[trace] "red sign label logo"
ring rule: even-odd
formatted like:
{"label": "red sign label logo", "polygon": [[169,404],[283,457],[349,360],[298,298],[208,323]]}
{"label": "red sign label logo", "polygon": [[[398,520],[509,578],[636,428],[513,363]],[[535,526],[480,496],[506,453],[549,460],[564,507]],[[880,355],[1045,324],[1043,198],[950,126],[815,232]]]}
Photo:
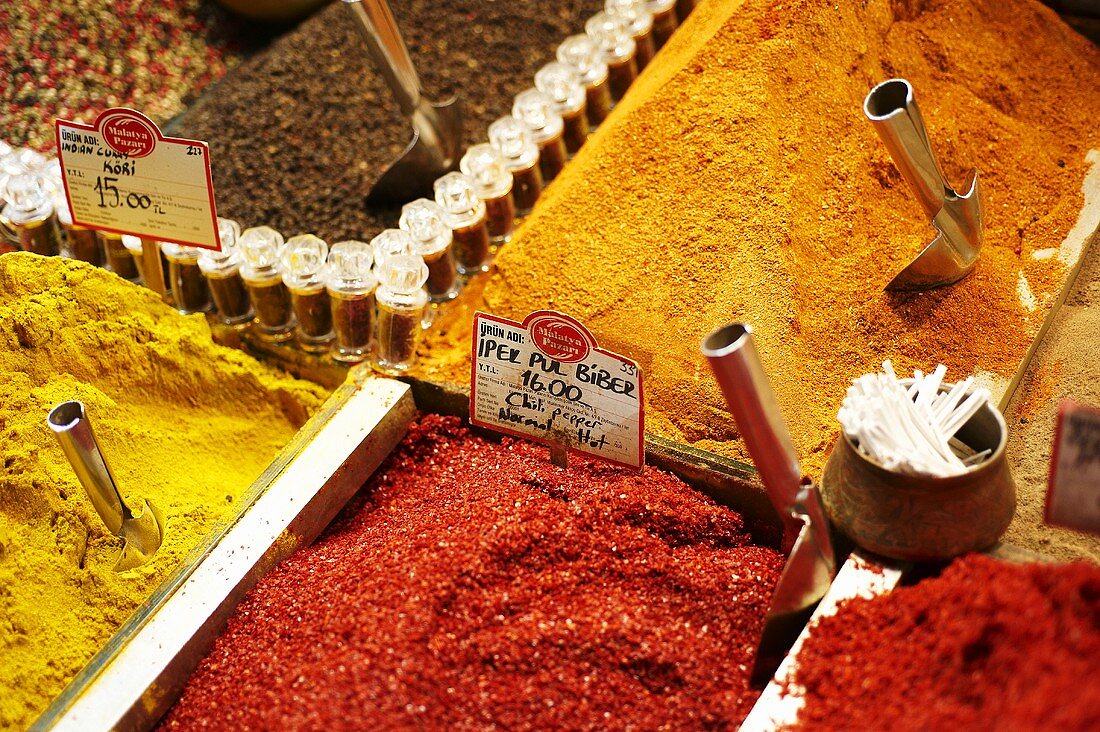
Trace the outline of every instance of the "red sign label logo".
{"label": "red sign label logo", "polygon": [[591,349],[589,338],[578,325],[556,314],[548,314],[537,317],[528,324],[528,331],[534,343],[543,353],[551,358],[567,363],[579,362],[587,357]]}
{"label": "red sign label logo", "polygon": [[135,115],[120,113],[103,121],[101,128],[104,140],[109,147],[119,153],[132,158],[140,158],[149,155],[155,148],[158,136],[156,130],[141,118]]}

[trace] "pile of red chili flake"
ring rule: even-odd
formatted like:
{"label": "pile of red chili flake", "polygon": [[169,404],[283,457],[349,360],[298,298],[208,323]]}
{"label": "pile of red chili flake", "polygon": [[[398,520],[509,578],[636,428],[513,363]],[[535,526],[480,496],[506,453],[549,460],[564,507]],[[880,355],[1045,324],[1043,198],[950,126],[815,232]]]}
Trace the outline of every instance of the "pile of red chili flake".
{"label": "pile of red chili flake", "polygon": [[838,614],[819,621],[800,653],[794,684],[805,686],[805,707],[799,712],[798,727],[815,730],[1100,730],[1100,567],[1087,563],[1014,565],[974,554],[956,561],[937,577],[871,600],[855,599],[843,604]]}
{"label": "pile of red chili flake", "polygon": [[577,458],[568,470],[551,466],[546,448],[508,438],[498,441],[474,435],[456,419],[428,416],[415,425],[401,446],[322,538],[272,571],[243,603],[162,724],[164,729],[487,729],[734,729],[758,696],[746,686],[754,648],[783,559],[776,551],[753,545],[740,516],[655,468],[637,473]]}

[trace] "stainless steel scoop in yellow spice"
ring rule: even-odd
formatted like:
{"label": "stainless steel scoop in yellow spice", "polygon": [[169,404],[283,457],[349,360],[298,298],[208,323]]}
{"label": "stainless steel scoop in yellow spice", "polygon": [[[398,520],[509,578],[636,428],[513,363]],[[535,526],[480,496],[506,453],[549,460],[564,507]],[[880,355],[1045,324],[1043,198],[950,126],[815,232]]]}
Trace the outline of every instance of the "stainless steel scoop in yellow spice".
{"label": "stainless steel scoop in yellow spice", "polygon": [[110,469],[96,441],[91,423],[81,401],[65,401],[50,411],[47,421],[97,512],[109,530],[124,541],[121,551],[114,567],[115,571],[121,572],[136,568],[150,559],[163,542],[164,517],[147,501],[143,501],[142,511],[135,516],[122,499]]}
{"label": "stainless steel scoop in yellow spice", "polygon": [[952,284],[966,276],[978,261],[983,242],[982,215],[984,197],[977,170],[971,171],[968,191],[960,194],[948,184],[935,156],[910,82],[896,77],[876,85],[864,100],[864,112],[887,148],[904,179],[913,190],[937,231],[937,236],[920,254],[888,283],[887,290],[923,290]]}

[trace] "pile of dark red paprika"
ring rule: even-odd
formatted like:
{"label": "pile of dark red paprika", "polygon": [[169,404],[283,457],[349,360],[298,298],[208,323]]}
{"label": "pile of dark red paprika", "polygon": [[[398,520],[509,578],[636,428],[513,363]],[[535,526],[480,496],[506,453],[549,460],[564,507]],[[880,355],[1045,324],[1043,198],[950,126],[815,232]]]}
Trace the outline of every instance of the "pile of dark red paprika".
{"label": "pile of dark red paprika", "polygon": [[775,550],[754,545],[739,514],[717,504],[673,476],[651,468],[639,473],[577,458],[567,470],[550,464],[547,448],[519,440],[478,437],[456,419],[426,415],[321,538],[271,571],[245,600],[162,724],[167,729],[392,729],[733,728],[747,714],[758,692],[748,689],[748,672],[766,610],[784,560]]}

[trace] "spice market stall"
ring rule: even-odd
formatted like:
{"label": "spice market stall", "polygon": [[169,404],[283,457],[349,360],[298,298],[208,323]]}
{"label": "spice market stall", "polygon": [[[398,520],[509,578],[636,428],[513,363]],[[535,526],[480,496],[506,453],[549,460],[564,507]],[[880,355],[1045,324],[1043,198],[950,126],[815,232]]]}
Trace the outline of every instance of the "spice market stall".
{"label": "spice market stall", "polygon": [[[51,75],[33,41],[7,122],[20,149],[0,148],[0,234],[7,239],[0,262],[3,463],[0,469],[0,568],[4,598],[2,729],[417,726],[847,728],[1096,726],[1093,695],[1060,700],[1055,685],[1097,672],[1098,570],[996,544],[1020,504],[1006,539],[1059,558],[1098,557],[1100,541],[1042,523],[1057,394],[1096,403],[1091,317],[1100,212],[1100,94],[1080,81],[1100,76],[1100,51],[1034,0],[774,4],[762,0],[521,2],[333,2],[271,42],[278,29],[240,30],[221,9],[169,3],[189,44],[171,74],[145,47],[164,32],[139,12],[131,33],[90,34],[79,9],[62,13],[48,42],[118,43],[124,70],[139,69],[129,93],[35,83]],[[548,309],[572,316],[534,355],[561,392],[596,382],[595,366],[568,358],[575,343],[616,358],[633,378],[643,470],[602,463],[554,423],[530,377],[500,418],[536,441],[488,433],[477,409],[480,372],[495,369],[479,348],[475,312],[515,326]],[[103,109],[136,106],[110,167],[116,200],[144,200],[132,184],[143,129],[202,158],[213,186],[205,224],[214,243],[89,222],[76,193],[76,156],[112,138]],[[90,123],[52,155],[43,125],[56,117]],[[572,418],[584,434],[608,417],[587,401]],[[81,76],[105,74],[95,56],[75,52]],[[747,342],[760,361],[717,367]],[[33,9],[13,17],[27,39],[39,19]],[[730,344],[703,336],[733,320]],[[627,394],[625,377],[606,374],[597,382]],[[903,714],[899,698],[939,698]],[[490,349],[501,361],[516,358],[515,342]],[[134,521],[157,534],[142,550]],[[801,632],[763,696],[763,683]]]}

